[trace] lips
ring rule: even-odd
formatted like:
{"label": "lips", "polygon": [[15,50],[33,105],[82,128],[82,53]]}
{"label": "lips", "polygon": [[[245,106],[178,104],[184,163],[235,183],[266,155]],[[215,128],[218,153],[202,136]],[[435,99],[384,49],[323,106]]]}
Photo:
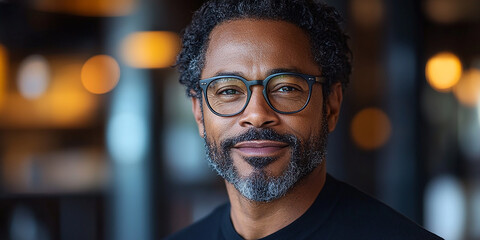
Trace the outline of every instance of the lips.
{"label": "lips", "polygon": [[288,146],[288,144],[281,142],[265,140],[256,140],[254,141],[247,141],[238,143],[232,147],[239,151],[243,155],[247,157],[269,157],[274,155]]}

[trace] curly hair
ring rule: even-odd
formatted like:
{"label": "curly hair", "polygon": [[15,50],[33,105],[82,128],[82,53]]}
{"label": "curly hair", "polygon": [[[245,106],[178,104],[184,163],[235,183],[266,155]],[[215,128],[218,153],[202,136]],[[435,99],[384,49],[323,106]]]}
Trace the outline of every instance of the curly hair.
{"label": "curly hair", "polygon": [[330,93],[330,87],[332,83],[341,82],[343,90],[347,87],[351,70],[351,61],[352,55],[347,43],[348,37],[340,27],[342,19],[334,8],[323,4],[317,3],[313,0],[212,0],[205,3],[199,10],[195,12],[191,23],[184,31],[182,41],[182,49],[177,59],[177,64],[180,74],[180,83],[186,86],[187,96],[201,98],[201,90],[198,83],[204,66],[206,51],[208,47],[210,32],[218,25],[227,21],[246,18],[276,20],[289,22],[294,24],[305,31],[310,40],[313,57],[327,82],[324,88],[324,97]]}

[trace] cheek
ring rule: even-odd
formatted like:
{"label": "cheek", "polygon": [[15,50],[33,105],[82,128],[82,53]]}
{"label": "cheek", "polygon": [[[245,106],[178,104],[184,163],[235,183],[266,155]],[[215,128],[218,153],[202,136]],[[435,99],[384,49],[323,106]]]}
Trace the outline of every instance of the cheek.
{"label": "cheek", "polygon": [[211,141],[212,137],[216,135],[215,132],[216,128],[212,127],[216,124],[212,121],[214,121],[214,119],[211,115],[209,111],[209,109],[204,106],[203,108],[204,114],[203,112],[203,117],[204,129],[207,136]]}
{"label": "cheek", "polygon": [[320,120],[310,114],[304,114],[302,115],[298,115],[294,117],[292,115],[289,119],[285,118],[283,121],[285,128],[283,132],[294,135],[298,137],[303,141],[308,141],[311,137],[319,132]]}
{"label": "cheek", "polygon": [[319,134],[321,130],[323,117],[322,110],[322,105],[323,101],[322,96],[312,96],[309,103],[305,109],[300,112],[296,114],[290,115],[285,115],[284,119],[284,123],[289,126],[293,134],[304,137],[308,137]]}
{"label": "cheek", "polygon": [[213,142],[218,143],[223,139],[228,138],[229,135],[233,135],[230,132],[233,127],[233,118],[220,117],[214,114],[209,110],[207,106],[204,106],[204,126],[206,134],[208,139]]}

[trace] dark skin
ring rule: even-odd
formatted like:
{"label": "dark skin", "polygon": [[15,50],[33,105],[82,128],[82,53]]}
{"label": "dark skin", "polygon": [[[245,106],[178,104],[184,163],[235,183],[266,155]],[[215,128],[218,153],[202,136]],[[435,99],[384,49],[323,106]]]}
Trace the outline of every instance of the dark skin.
{"label": "dark skin", "polygon": [[[313,59],[308,36],[298,27],[288,22],[268,20],[241,19],[223,23],[215,27],[210,35],[210,41],[206,54],[205,65],[201,76],[202,80],[223,73],[235,73],[249,80],[265,79],[275,69],[284,69],[317,76],[321,75],[321,69]],[[245,110],[239,114],[231,117],[220,117],[212,113],[203,101],[203,119],[199,99],[192,98],[192,109],[202,138],[205,130],[210,141],[218,144],[224,139],[244,133],[250,128],[271,128],[282,134],[288,133],[296,136],[303,141],[319,135],[321,129],[323,96],[321,84],[315,84],[312,91],[312,97],[307,107],[300,112],[293,114],[279,114],[269,107],[262,95],[263,86],[252,86],[252,98]],[[257,239],[270,235],[291,223],[303,214],[312,204],[324,185],[326,176],[325,161],[311,173],[300,181],[283,197],[267,203],[248,200],[239,193],[232,184],[225,182],[231,205],[231,218],[235,229],[244,239]],[[233,148],[231,152],[233,163],[241,176],[249,176],[255,169],[245,161],[243,157],[258,156],[271,156],[279,158],[264,168],[269,176],[279,176],[286,168],[290,159],[290,148],[275,141],[249,141],[249,148],[238,146]],[[331,86],[331,94],[327,97],[326,107],[328,130],[333,131],[337,123],[342,100],[342,84],[336,83]],[[253,151],[251,145],[258,145]]]}

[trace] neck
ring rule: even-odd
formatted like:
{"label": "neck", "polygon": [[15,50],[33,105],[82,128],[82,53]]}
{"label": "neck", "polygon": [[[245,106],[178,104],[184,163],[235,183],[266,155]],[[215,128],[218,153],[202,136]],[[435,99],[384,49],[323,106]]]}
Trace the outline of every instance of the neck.
{"label": "neck", "polygon": [[258,239],[269,235],[285,227],[303,215],[313,203],[323,187],[325,182],[326,177],[325,162],[315,169],[310,174],[299,181],[285,196],[270,202],[255,202],[247,199],[238,192],[232,184],[226,182],[227,190],[231,204],[231,217],[235,230],[245,239]]}

